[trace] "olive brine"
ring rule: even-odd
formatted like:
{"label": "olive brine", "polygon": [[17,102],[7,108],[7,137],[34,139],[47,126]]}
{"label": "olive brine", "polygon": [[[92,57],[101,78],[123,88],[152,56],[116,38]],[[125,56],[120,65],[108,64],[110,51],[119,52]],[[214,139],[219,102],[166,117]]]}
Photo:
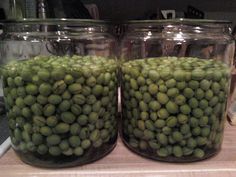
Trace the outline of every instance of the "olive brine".
{"label": "olive brine", "polygon": [[123,63],[122,68],[122,98],[123,138],[126,145],[132,150],[146,157],[159,160],[181,162],[194,161],[203,159],[213,155],[219,151],[222,139],[225,119],[225,113],[229,84],[230,70],[228,66],[222,62],[211,59],[205,59],[182,57],[184,58],[170,57],[157,58],[139,59]]}
{"label": "olive brine", "polygon": [[113,149],[116,141],[117,135],[116,108],[117,110],[117,81],[116,74],[117,66],[115,60],[101,57],[89,56],[58,57],[54,56],[47,57],[43,56],[38,56],[31,59],[10,63],[4,66],[3,72],[4,96],[6,104],[12,143],[14,148],[21,157],[23,161],[31,162],[35,165],[53,167],[66,166],[82,164],[95,160],[106,154]]}

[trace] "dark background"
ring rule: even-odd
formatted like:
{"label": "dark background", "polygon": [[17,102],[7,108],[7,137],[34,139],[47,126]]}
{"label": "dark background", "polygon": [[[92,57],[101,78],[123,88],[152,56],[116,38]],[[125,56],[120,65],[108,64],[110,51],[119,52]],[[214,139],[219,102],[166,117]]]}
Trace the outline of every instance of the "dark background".
{"label": "dark background", "polygon": [[[205,18],[218,19],[227,19],[236,22],[236,0],[82,0],[82,2],[86,4],[93,3],[97,5],[99,10],[100,18],[103,19],[121,20],[126,19],[146,19],[152,14],[158,12],[163,9],[172,9],[177,11],[177,17],[182,17],[184,12],[189,4],[205,12]],[[8,12],[8,0],[0,0],[0,7],[3,7]]]}
{"label": "dark background", "polygon": [[232,20],[233,18],[236,22],[236,0],[117,0],[83,0],[84,3],[93,3],[97,4],[97,5],[100,10],[100,14],[102,18],[107,19],[131,19],[144,18],[146,15],[157,12],[158,10],[165,9],[173,9],[177,11],[181,15],[186,10],[188,5],[191,5],[205,12],[206,18],[221,19],[227,19]]}

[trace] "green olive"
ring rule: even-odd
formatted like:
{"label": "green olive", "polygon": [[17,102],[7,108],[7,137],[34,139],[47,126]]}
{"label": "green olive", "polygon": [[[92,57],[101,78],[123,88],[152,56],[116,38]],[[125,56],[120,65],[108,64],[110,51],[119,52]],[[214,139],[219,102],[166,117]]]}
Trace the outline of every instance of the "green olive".
{"label": "green olive", "polygon": [[[222,62],[211,59],[205,60],[189,57],[159,57],[125,61],[121,65],[122,121],[122,132],[124,140],[132,150],[147,157],[158,160],[182,162],[199,160],[212,153],[216,153],[222,140],[224,120],[224,116],[227,92],[229,80],[225,73],[229,71],[229,67]],[[99,132],[96,130],[95,138],[99,141]],[[211,140],[207,139],[211,136]]]}

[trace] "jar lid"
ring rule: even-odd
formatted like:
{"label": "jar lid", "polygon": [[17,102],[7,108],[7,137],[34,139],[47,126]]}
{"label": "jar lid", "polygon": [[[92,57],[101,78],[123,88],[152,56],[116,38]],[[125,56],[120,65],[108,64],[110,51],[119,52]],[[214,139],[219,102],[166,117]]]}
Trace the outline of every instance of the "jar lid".
{"label": "jar lid", "polygon": [[108,21],[102,20],[84,19],[77,19],[55,18],[40,19],[38,18],[24,18],[22,19],[12,19],[4,20],[0,21],[0,24],[4,25],[5,24],[26,24],[33,25],[31,24],[54,25],[63,25],[67,24],[74,25],[89,25],[87,24],[98,26],[102,25],[106,25],[110,22]]}
{"label": "jar lid", "polygon": [[83,19],[72,19],[60,18],[62,19],[52,18],[43,19],[35,18],[30,18],[28,19],[24,18],[22,19],[10,19],[2,21],[0,21],[0,26],[3,26],[4,31],[8,33],[13,32],[31,32],[29,33],[38,32],[52,32],[64,30],[72,32],[88,31],[89,32],[107,32],[109,27],[110,22],[108,21],[103,20]]}
{"label": "jar lid", "polygon": [[227,33],[227,34],[231,33],[231,27],[232,23],[230,21],[222,20],[199,19],[188,19],[180,18],[178,19],[157,20],[135,20],[127,21],[126,20],[125,25],[127,25],[128,29],[127,31],[145,32],[152,31],[162,32],[164,28],[167,31],[176,32],[180,31],[188,33],[206,33],[204,32],[213,33],[219,33],[217,34]]}
{"label": "jar lid", "polygon": [[125,24],[131,25],[134,24],[152,24],[161,24],[159,25],[166,24],[223,24],[228,25],[232,24],[232,22],[225,20],[220,20],[204,19],[190,19],[180,18],[176,18],[178,19],[174,19],[158,20],[130,20],[125,22]]}

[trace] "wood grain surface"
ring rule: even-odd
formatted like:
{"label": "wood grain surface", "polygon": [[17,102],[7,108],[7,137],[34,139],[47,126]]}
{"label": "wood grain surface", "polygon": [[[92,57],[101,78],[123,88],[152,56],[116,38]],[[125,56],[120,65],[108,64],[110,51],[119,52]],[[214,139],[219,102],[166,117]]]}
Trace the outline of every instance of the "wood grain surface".
{"label": "wood grain surface", "polygon": [[119,138],[116,148],[106,157],[94,163],[78,167],[62,169],[44,169],[30,166],[20,161],[11,148],[0,160],[0,177],[75,177],[79,176],[86,177],[92,176],[93,177],[130,177],[139,177],[143,176],[152,177],[162,177],[166,176],[185,177],[200,177],[204,176],[211,177],[236,177],[236,127],[227,125],[225,131],[225,135],[222,150],[218,155],[204,161],[191,163],[184,163],[180,164],[159,162],[143,158],[133,153],[127,149]]}

